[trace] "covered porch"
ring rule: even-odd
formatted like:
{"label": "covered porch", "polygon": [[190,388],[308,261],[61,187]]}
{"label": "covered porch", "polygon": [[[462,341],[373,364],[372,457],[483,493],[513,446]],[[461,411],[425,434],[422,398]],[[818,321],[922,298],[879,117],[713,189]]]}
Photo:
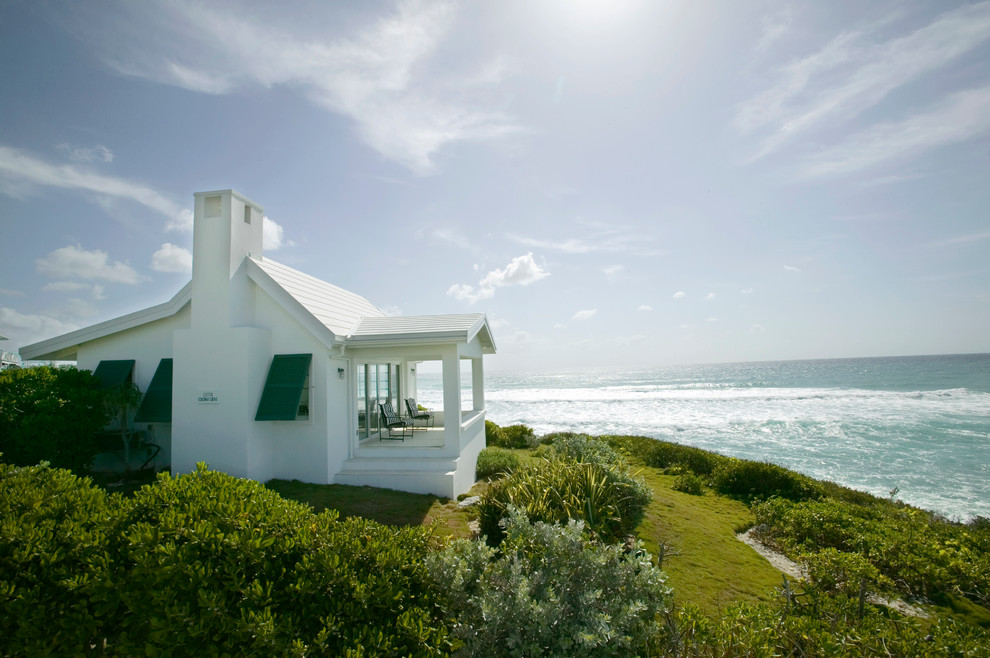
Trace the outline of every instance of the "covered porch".
{"label": "covered porch", "polygon": [[[495,352],[486,317],[457,315],[402,318],[367,318],[347,341],[345,355],[351,361],[353,370],[353,432],[347,461],[336,479],[342,483],[375,481],[377,486],[455,497],[474,484],[477,455],[485,446],[485,401],[483,355]],[[431,408],[432,422],[411,419],[405,402],[409,398],[419,400],[417,369],[425,362],[439,363],[442,387],[440,408]],[[389,431],[381,412],[382,405],[390,405],[404,425]]]}

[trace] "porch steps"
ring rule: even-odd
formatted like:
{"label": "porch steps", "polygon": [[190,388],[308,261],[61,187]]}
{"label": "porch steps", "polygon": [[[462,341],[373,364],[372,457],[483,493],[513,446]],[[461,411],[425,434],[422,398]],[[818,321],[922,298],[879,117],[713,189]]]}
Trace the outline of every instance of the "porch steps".
{"label": "porch steps", "polygon": [[358,486],[370,486],[393,489],[417,493],[432,494],[449,498],[453,498],[454,480],[459,458],[426,458],[404,457],[373,458],[355,457],[347,460],[335,477],[335,483]]}

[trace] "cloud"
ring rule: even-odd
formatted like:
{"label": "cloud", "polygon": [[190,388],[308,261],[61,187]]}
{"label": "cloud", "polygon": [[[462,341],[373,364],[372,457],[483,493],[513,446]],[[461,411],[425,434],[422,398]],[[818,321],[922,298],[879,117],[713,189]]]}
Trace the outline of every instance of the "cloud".
{"label": "cloud", "polygon": [[82,147],[65,143],[55,144],[56,150],[62,152],[72,161],[86,163],[96,162],[101,163],[109,163],[113,161],[114,155],[111,150],[102,145],[98,145],[91,147]]}
{"label": "cloud", "polygon": [[802,271],[798,268],[793,266],[786,265],[783,265],[783,269],[786,271],[793,272],[798,272]]}
{"label": "cloud", "polygon": [[710,301],[714,300],[717,296],[715,292],[709,292],[704,299],[706,301]]}
{"label": "cloud", "polygon": [[0,322],[12,343],[21,346],[33,343],[54,336],[64,334],[79,328],[80,324],[72,322],[67,322],[45,315],[27,315],[6,307],[0,307]]}
{"label": "cloud", "polygon": [[526,286],[550,275],[534,261],[532,252],[514,258],[504,269],[496,269],[489,272],[480,280],[477,288],[467,284],[454,284],[448,289],[447,294],[461,301],[472,303],[492,297],[496,288],[515,285]]}
{"label": "cloud", "polygon": [[160,272],[172,273],[191,274],[192,270],[192,253],[186,249],[167,242],[162,244],[161,248],[152,255],[150,269]]}
{"label": "cloud", "polygon": [[0,295],[11,296],[24,297],[27,295],[23,291],[17,290],[12,289],[0,288]]}
{"label": "cloud", "polygon": [[191,229],[192,216],[189,211],[145,185],[124,179],[98,174],[78,165],[53,165],[18,149],[0,145],[0,190],[11,196],[25,196],[31,194],[35,187],[51,187],[91,192],[102,196],[132,201],[157,212],[168,218],[167,228],[176,228],[184,225],[187,220]]}
{"label": "cloud", "polygon": [[750,287],[750,288],[740,290],[740,294],[742,294],[746,295],[751,294],[754,292],[754,288]]}
{"label": "cloud", "polygon": [[718,318],[713,316],[706,318],[706,322],[712,323],[718,321]]}
{"label": "cloud", "polygon": [[78,246],[71,245],[54,250],[44,257],[35,260],[37,271],[52,278],[66,278],[95,279],[124,284],[137,284],[141,278],[134,269],[121,262],[109,263],[107,253],[99,250],[87,251]]}
{"label": "cloud", "polygon": [[515,258],[503,269],[497,269],[490,272],[482,279],[479,285],[483,287],[500,287],[510,285],[517,285],[526,286],[550,275],[534,261],[532,251]]}
{"label": "cloud", "polygon": [[676,291],[672,297],[675,300],[680,300],[685,298],[686,297],[686,293],[682,291]]}
{"label": "cloud", "polygon": [[[77,10],[69,29],[93,42],[106,65],[121,73],[208,94],[227,94],[251,87],[284,87],[299,93],[317,106],[353,120],[363,141],[382,155],[418,173],[429,173],[439,150],[452,143],[498,139],[521,130],[512,118],[496,108],[504,102],[498,86],[505,76],[505,65],[499,60],[478,66],[472,74],[453,78],[435,73],[432,57],[450,35],[457,36],[454,26],[457,5],[452,2],[403,2],[380,20],[354,28],[353,12],[329,13],[323,2],[296,12],[273,12],[262,6],[233,8],[207,3],[176,1],[171,3],[130,5],[109,19],[105,12]],[[346,38],[327,31],[327,26],[348,24]]]}
{"label": "cloud", "polygon": [[649,305],[647,305],[643,304],[645,305],[641,305],[636,309],[639,311],[651,311],[654,309]]}
{"label": "cloud", "polygon": [[974,234],[945,239],[943,240],[931,243],[927,246],[934,247],[941,247],[972,243],[990,239],[990,232],[983,232]]}
{"label": "cloud", "polygon": [[474,287],[468,284],[452,284],[447,291],[447,295],[452,297],[459,301],[465,301],[472,304],[478,301],[490,298],[494,295],[494,288],[481,288],[476,290]]}
{"label": "cloud", "polygon": [[559,330],[565,329],[567,325],[562,323],[555,323],[553,326],[554,329]]}
{"label": "cloud", "polygon": [[877,124],[867,129],[851,135],[838,144],[815,154],[802,166],[802,175],[806,177],[832,176],[852,173],[899,157],[910,156],[939,147],[972,139],[990,131],[990,86],[956,93],[928,111],[916,114],[900,121]]}
{"label": "cloud", "polygon": [[764,326],[760,324],[753,324],[750,329],[751,334],[752,333],[764,333],[766,330]]}
{"label": "cloud", "polygon": [[263,249],[273,251],[283,247],[290,247],[296,245],[293,241],[285,239],[283,227],[265,215],[263,219]]}
{"label": "cloud", "polygon": [[735,119],[736,127],[745,133],[770,127],[762,147],[752,160],[758,159],[776,150],[793,137],[828,120],[844,121],[857,116],[876,105],[895,90],[925,74],[942,68],[958,57],[978,47],[990,38],[990,3],[980,3],[947,11],[928,24],[906,35],[875,42],[875,35],[886,33],[873,25],[841,33],[817,52],[789,64],[782,69],[777,84],[739,106]]}
{"label": "cloud", "polygon": [[574,320],[585,320],[589,319],[597,314],[597,309],[588,309],[586,310],[581,310],[575,313],[572,318]]}

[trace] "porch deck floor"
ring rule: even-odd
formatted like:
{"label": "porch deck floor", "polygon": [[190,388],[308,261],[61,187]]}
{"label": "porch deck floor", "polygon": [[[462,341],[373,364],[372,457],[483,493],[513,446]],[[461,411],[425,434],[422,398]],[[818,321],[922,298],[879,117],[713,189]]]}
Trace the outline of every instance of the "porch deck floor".
{"label": "porch deck floor", "polygon": [[405,440],[391,439],[387,438],[387,434],[383,433],[381,441],[377,433],[359,441],[359,447],[364,448],[375,449],[379,448],[387,450],[396,448],[443,447],[444,443],[444,427],[417,428],[413,431],[411,437],[407,436]]}

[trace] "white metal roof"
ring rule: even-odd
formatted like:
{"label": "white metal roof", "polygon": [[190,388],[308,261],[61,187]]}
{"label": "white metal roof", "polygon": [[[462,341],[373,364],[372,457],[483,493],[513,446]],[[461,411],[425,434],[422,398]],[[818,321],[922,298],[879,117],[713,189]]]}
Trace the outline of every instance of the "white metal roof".
{"label": "white metal roof", "polygon": [[287,266],[265,258],[251,258],[255,263],[272,279],[336,336],[343,337],[352,333],[364,317],[384,317],[385,313],[365,298]]}

